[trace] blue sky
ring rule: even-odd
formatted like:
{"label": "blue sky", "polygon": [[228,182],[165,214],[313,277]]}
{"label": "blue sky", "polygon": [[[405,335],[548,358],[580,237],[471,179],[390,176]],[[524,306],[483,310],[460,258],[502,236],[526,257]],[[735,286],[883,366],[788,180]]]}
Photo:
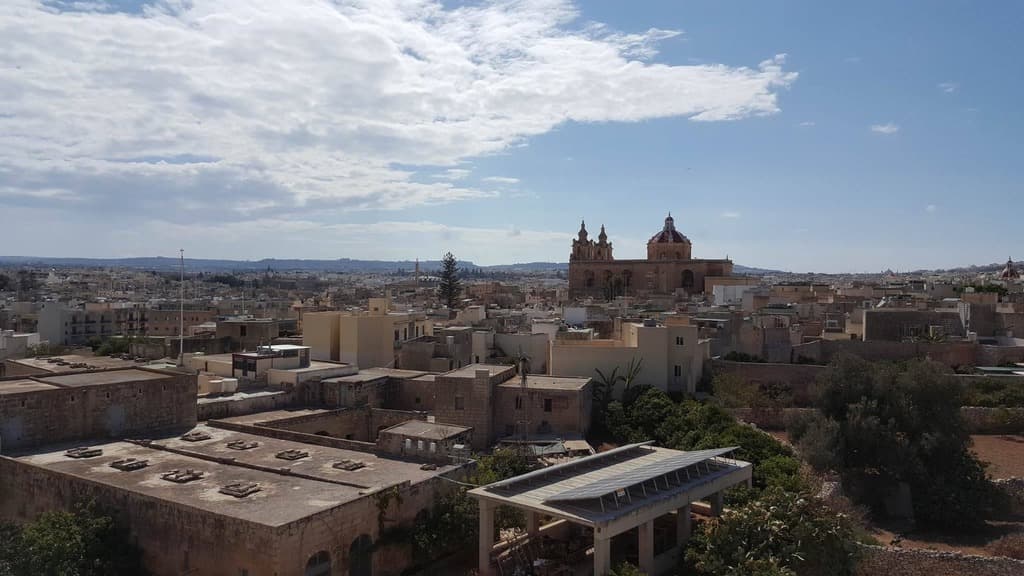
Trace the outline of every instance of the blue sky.
{"label": "blue sky", "polygon": [[170,255],[182,246],[191,257],[435,258],[446,250],[481,264],[566,259],[581,217],[594,232],[604,222],[619,257],[639,257],[669,209],[699,257],[729,257],[741,264],[792,270],[830,272],[943,267],[998,261],[1015,254],[1024,200],[1019,152],[1023,8],[1014,3],[924,2],[647,2],[535,0],[497,3],[366,2],[354,3],[217,0],[145,4],[8,1],[0,9],[0,205],[7,234],[0,253],[59,256]]}

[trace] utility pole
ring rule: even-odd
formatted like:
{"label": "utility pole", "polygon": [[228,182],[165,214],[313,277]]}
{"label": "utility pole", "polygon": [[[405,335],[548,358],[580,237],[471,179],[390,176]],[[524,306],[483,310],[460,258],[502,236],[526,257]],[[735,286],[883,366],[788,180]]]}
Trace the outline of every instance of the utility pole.
{"label": "utility pole", "polygon": [[179,309],[179,353],[178,366],[183,366],[183,351],[184,345],[183,341],[184,335],[183,331],[184,321],[184,266],[183,249],[179,249],[180,257]]}

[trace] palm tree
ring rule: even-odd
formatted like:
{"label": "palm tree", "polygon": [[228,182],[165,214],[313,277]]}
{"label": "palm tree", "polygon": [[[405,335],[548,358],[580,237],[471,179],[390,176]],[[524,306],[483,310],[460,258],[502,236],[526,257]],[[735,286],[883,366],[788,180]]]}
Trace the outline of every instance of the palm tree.
{"label": "palm tree", "polygon": [[624,377],[618,374],[619,367],[617,366],[607,375],[599,369],[594,369],[598,376],[593,389],[593,398],[595,407],[598,408],[598,413],[603,414],[611,400],[614,394],[615,387]]}
{"label": "palm tree", "polygon": [[624,395],[629,389],[638,376],[642,368],[643,358],[641,357],[638,358],[634,357],[630,361],[625,374],[622,378],[624,385]]}

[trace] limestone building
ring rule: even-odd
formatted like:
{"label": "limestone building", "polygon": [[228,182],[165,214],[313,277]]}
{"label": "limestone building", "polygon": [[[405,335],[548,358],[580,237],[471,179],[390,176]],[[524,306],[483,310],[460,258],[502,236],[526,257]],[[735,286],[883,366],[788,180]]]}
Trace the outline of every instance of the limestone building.
{"label": "limestone building", "polygon": [[569,289],[571,298],[595,297],[609,299],[619,296],[632,296],[704,293],[706,279],[732,275],[733,263],[727,259],[692,259],[692,242],[675,228],[674,220],[669,213],[662,229],[651,237],[647,244],[647,259],[617,260],[613,258],[613,248],[602,225],[597,241],[591,240],[583,222],[577,237],[573,241],[569,264]]}

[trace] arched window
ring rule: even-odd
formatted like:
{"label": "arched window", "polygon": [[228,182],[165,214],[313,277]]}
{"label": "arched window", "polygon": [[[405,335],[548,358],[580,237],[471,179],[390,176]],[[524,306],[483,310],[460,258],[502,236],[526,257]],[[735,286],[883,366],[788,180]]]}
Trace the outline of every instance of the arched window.
{"label": "arched window", "polygon": [[349,576],[372,576],[372,544],[372,539],[368,534],[364,534],[355,539],[350,547],[349,562]]}
{"label": "arched window", "polygon": [[694,273],[688,269],[683,271],[682,276],[682,288],[692,288],[694,285]]}
{"label": "arched window", "polygon": [[589,270],[585,272],[585,288],[594,288],[594,276],[593,272]]}
{"label": "arched window", "polygon": [[320,551],[310,557],[307,562],[304,574],[306,576],[330,576],[331,572],[331,560],[328,551]]}

